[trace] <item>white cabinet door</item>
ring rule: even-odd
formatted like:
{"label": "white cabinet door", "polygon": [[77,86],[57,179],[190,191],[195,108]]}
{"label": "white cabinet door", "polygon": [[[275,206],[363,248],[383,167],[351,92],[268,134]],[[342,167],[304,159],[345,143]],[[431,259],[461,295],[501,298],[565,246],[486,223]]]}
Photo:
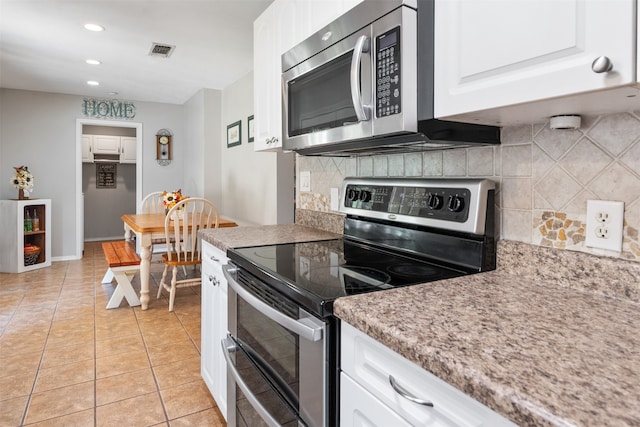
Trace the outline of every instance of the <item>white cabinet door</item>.
{"label": "white cabinet door", "polygon": [[227,334],[227,282],[222,273],[222,266],[226,264],[228,260],[224,252],[207,242],[203,241],[202,285],[201,324],[201,375],[226,420],[227,415],[226,364],[221,347],[221,341]]}
{"label": "white cabinet door", "polygon": [[135,164],[137,156],[136,148],[137,138],[135,137],[121,137],[120,144],[120,163],[130,163]]}
{"label": "white cabinet door", "polygon": [[82,152],[82,163],[93,163],[94,159],[93,157],[92,142],[92,135],[82,135],[82,140],[81,144]]}
{"label": "white cabinet door", "polygon": [[281,55],[336,18],[362,0],[276,0],[254,21],[254,151],[279,151],[282,147],[282,79]]}
{"label": "white cabinet door", "polygon": [[[440,118],[465,113],[630,84],[635,81],[635,54],[634,50],[635,0],[582,0],[550,1],[528,0],[435,0],[435,115]],[[609,58],[613,68],[608,72],[594,72],[591,64],[599,57]]]}
{"label": "white cabinet door", "polygon": [[282,145],[280,80],[281,70],[278,43],[279,30],[277,19],[281,9],[280,4],[277,0],[269,6],[254,22],[254,151],[266,151],[278,149]]}
{"label": "white cabinet door", "polygon": [[93,135],[92,139],[92,143],[93,149],[94,154],[109,154],[120,155],[120,136],[115,136]]}

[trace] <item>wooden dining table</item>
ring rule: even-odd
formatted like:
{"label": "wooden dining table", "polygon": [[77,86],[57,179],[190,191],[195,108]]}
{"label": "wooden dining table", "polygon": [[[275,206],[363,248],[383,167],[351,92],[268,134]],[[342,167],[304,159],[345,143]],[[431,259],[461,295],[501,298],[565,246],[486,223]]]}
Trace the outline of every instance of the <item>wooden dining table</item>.
{"label": "wooden dining table", "polygon": [[[124,223],[125,236],[125,240],[130,241],[134,232],[139,243],[140,241],[140,281],[141,285],[140,300],[142,310],[147,310],[150,298],[149,291],[150,268],[152,241],[155,239],[165,239],[165,214],[159,214],[126,214],[121,217]],[[219,218],[219,227],[235,227],[238,225],[234,221],[228,220],[223,218]]]}

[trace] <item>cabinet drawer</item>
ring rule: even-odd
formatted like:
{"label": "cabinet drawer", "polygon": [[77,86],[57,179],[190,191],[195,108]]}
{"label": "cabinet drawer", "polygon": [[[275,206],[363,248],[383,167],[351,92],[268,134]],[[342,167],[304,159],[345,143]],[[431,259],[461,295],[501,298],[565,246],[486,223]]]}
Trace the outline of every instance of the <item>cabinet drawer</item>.
{"label": "cabinet drawer", "polygon": [[202,247],[202,255],[203,263],[213,263],[219,266],[226,265],[228,260],[226,253],[210,243],[203,240]]}
{"label": "cabinet drawer", "polygon": [[[341,326],[341,367],[344,372],[412,425],[431,426],[465,426],[482,427],[514,426],[516,425],[464,393],[363,333],[343,322]],[[433,407],[412,402],[395,391],[390,384],[390,375],[394,378],[396,383],[412,396],[432,403]]]}
{"label": "cabinet drawer", "polygon": [[380,426],[409,427],[411,425],[404,420],[348,376],[341,372],[340,379],[341,383],[340,408],[340,423],[341,427],[365,427]]}

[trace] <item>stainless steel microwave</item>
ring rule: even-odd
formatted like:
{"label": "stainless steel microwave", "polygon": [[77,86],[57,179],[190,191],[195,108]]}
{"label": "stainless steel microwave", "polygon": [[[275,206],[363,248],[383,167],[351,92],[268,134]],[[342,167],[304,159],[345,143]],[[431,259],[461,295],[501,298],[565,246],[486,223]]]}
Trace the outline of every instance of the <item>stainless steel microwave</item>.
{"label": "stainless steel microwave", "polygon": [[283,133],[283,148],[307,155],[345,155],[437,149],[484,144],[499,144],[500,132],[498,127],[441,121],[433,118],[433,70],[434,0],[393,0],[377,1],[365,0],[336,20],[282,55]]}

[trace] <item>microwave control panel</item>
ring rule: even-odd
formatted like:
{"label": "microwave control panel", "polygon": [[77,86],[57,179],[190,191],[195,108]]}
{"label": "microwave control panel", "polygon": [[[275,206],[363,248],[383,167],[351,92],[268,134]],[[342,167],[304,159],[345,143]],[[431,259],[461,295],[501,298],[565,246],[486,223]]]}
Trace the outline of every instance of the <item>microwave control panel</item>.
{"label": "microwave control panel", "polygon": [[400,27],[396,27],[383,34],[376,37],[376,117],[383,117],[401,113],[401,68]]}

